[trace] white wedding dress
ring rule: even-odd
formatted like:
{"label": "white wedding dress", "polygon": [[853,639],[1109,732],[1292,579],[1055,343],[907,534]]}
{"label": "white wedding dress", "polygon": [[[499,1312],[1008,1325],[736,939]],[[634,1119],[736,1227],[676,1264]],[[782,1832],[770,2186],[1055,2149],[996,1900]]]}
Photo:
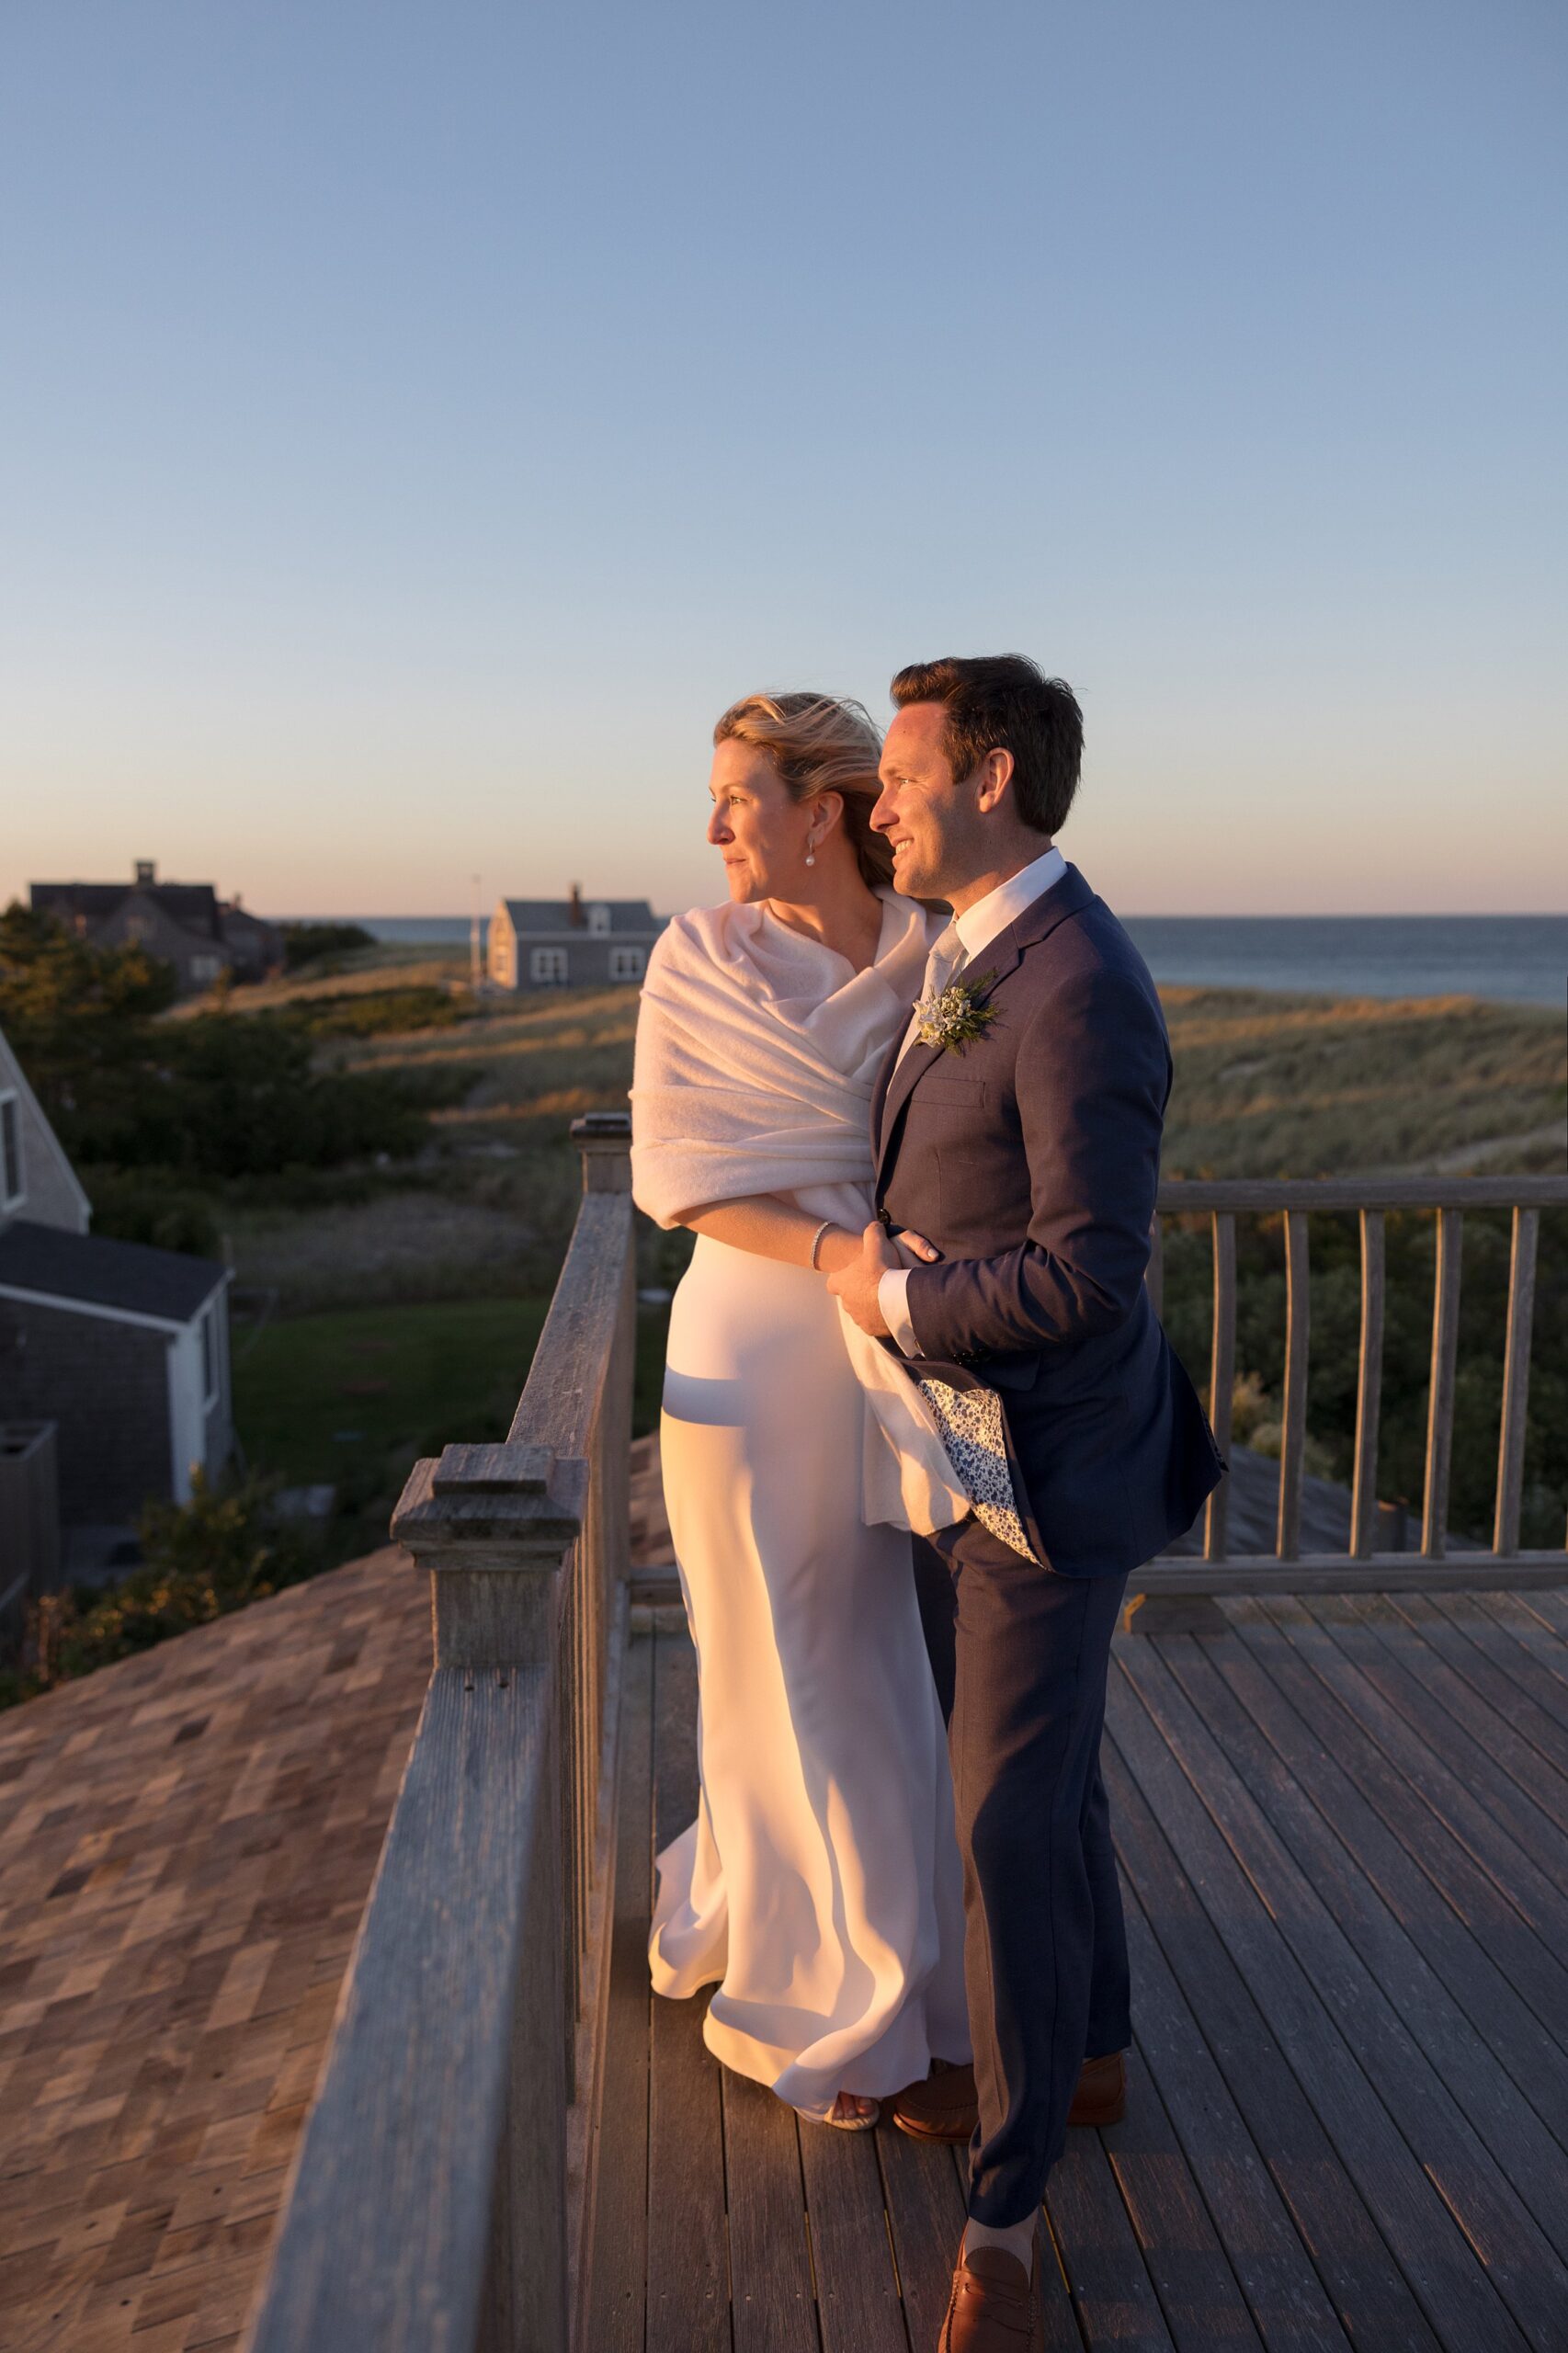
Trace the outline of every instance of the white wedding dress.
{"label": "white wedding dress", "polygon": [[[699,1236],[672,1307],[661,1440],[670,1526],[699,1664],[700,1803],[697,1820],[660,1855],[650,1956],[654,1990],[679,1998],[713,1984],[704,2038],[718,2059],[808,2112],[824,2114],[840,2091],[886,2096],[970,2052],[962,1973],[962,1892],[945,1734],[917,1613],[907,1528],[865,1518],[878,1434],[838,1310],[821,1276]],[[924,963],[928,926],[919,908],[888,892],[877,961],[864,973],[756,906],[712,910],[672,926],[651,960],[633,1088],[634,1192],[655,1217],[745,1192],[787,1190],[809,1214],[858,1229],[869,1215],[869,1096],[881,1057],[904,1026]],[[795,1182],[756,1183],[782,1166]]]}

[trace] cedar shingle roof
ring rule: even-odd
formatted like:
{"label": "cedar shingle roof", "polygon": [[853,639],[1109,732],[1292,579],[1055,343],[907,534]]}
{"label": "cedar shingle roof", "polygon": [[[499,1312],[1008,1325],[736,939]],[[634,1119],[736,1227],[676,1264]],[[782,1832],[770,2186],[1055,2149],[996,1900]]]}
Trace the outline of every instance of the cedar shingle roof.
{"label": "cedar shingle roof", "polygon": [[187,1324],[226,1279],[227,1270],[215,1261],[140,1244],[74,1233],[18,1218],[0,1232],[0,1288],[9,1287],[66,1302],[72,1301],[179,1324]]}
{"label": "cedar shingle roof", "polygon": [[272,2238],[279,2199],[427,1682],[430,1657],[428,1583],[390,1549],[106,1668],[0,1716],[0,2336],[7,2353],[213,2353],[235,2344]]}

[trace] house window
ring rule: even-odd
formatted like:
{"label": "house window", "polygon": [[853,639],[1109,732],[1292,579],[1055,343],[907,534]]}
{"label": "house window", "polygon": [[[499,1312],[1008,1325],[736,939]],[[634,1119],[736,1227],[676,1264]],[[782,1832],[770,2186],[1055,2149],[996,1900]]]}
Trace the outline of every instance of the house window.
{"label": "house window", "polygon": [[8,1209],[21,1201],[25,1196],[18,1097],[15,1091],[0,1096],[0,1204]]}
{"label": "house window", "polygon": [[568,978],[567,950],[562,948],[535,948],[530,952],[529,971],[531,982],[536,985],[564,985]]}
{"label": "house window", "polygon": [[645,967],[645,954],[640,947],[618,946],[609,949],[608,976],[612,982],[632,982],[642,979]]}
{"label": "house window", "polygon": [[222,968],[221,960],[215,955],[200,954],[192,957],[190,966],[192,979],[197,982],[209,983],[216,980]]}
{"label": "house window", "polygon": [[587,910],[588,930],[593,937],[608,935],[611,927],[611,912],[608,904],[596,904],[590,905]]}

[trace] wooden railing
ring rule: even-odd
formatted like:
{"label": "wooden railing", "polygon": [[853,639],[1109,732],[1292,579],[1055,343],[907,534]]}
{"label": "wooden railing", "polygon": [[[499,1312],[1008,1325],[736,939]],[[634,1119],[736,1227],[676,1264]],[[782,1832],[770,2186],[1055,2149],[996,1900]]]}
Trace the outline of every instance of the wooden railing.
{"label": "wooden railing", "polygon": [[[1157,1310],[1163,1298],[1161,1218],[1208,1216],[1211,1235],[1213,1288],[1210,1413],[1221,1452],[1229,1454],[1235,1363],[1237,1215],[1284,1215],[1287,1286],[1285,1366],[1276,1541],[1272,1553],[1233,1553],[1228,1547],[1229,1480],[1222,1481],[1206,1505],[1202,1561],[1161,1558],[1133,1576],[1130,1591],[1190,1596],[1277,1589],[1309,1591],[1557,1583],[1568,1573],[1564,1551],[1528,1551],[1519,1547],[1524,1449],[1539,1223],[1541,1211],[1568,1208],[1568,1177],[1522,1176],[1494,1178],[1389,1180],[1169,1181],[1160,1186],[1148,1284]],[[1361,1309],[1349,1543],[1345,1552],[1301,1552],[1301,1497],[1305,1451],[1309,1318],[1308,1218],[1320,1211],[1356,1212],[1361,1233]],[[1463,1219],[1467,1210],[1510,1210],[1513,1228],[1498,1466],[1492,1548],[1446,1561],[1454,1416]],[[1385,1293],[1384,1220],[1390,1211],[1426,1211],[1437,1219],[1437,1251],[1428,1415],[1418,1552],[1377,1551],[1379,1431]]]}
{"label": "wooden railing", "polygon": [[413,1471],[392,1526],[431,1582],[435,1655],[432,1678],[338,2006],[333,2035],[286,2193],[284,2218],[246,2341],[255,2353],[565,2353],[574,2325],[570,2287],[585,2252],[613,1851],[609,1834],[617,1678],[625,1617],[635,1303],[627,1119],[601,1114],[574,1127],[584,1158],[585,1194],[554,1298],[506,1442],[452,1447]]}
{"label": "wooden railing", "polygon": [[[506,1440],[495,1446],[454,1446],[414,1469],[392,1526],[431,1583],[435,1667],[285,2197],[284,2218],[246,2338],[248,2353],[559,2353],[581,2342],[577,2282],[592,2229],[593,2151],[614,1859],[609,1832],[619,1665],[626,1622],[631,1411],[635,1308],[627,1120],[611,1113],[576,1123],[585,1190],[557,1290]],[[1538,1216],[1568,1205],[1568,1178],[1437,1183],[1166,1183],[1160,1213],[1210,1219],[1213,1251],[1212,1404],[1223,1451],[1235,1370],[1236,1217],[1284,1213],[1289,1290],[1276,1550],[1265,1555],[1229,1552],[1225,1484],[1206,1507],[1204,1558],[1152,1562],[1131,1585],[1142,1601],[1232,1591],[1562,1581],[1568,1555],[1517,1549]],[[1362,1311],[1351,1543],[1344,1555],[1301,1553],[1308,1324],[1307,1217],[1319,1210],[1358,1212],[1362,1242]],[[1439,1220],[1431,1402],[1419,1555],[1374,1550],[1386,1211],[1429,1211]],[[1494,1546],[1445,1563],[1462,1219],[1468,1208],[1512,1209],[1514,1237]],[[1148,1281],[1158,1303],[1162,1256],[1156,1245]]]}

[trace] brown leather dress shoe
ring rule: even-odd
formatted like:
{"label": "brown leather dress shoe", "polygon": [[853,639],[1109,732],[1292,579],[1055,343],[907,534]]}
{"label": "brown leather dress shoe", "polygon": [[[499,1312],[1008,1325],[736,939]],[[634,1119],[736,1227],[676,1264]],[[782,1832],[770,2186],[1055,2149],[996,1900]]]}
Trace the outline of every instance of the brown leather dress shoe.
{"label": "brown leather dress shoe", "polygon": [[1084,2061],[1067,2119],[1071,2126],[1106,2126],[1119,2121],[1125,2113],[1126,2086],[1124,2053],[1119,2052]]}
{"label": "brown leather dress shoe", "polygon": [[977,2096],[972,2064],[949,2067],[904,2089],[892,2103],[893,2120],[901,2131],[917,2140],[959,2143],[970,2141],[978,2118]]}
{"label": "brown leather dress shoe", "polygon": [[[892,2104],[893,2120],[903,2132],[915,2139],[963,2144],[971,2139],[979,2117],[972,2064],[949,2068],[903,2090]],[[1071,2126],[1102,2126],[1119,2121],[1125,2111],[1125,2062],[1121,2052],[1084,2062],[1067,2120]]]}
{"label": "brown leather dress shoe", "polygon": [[938,2353],[1044,2353],[1044,2330],[1037,2232],[1032,2272],[1001,2247],[986,2246],[960,2255],[954,2273],[949,2302],[938,2344]]}

